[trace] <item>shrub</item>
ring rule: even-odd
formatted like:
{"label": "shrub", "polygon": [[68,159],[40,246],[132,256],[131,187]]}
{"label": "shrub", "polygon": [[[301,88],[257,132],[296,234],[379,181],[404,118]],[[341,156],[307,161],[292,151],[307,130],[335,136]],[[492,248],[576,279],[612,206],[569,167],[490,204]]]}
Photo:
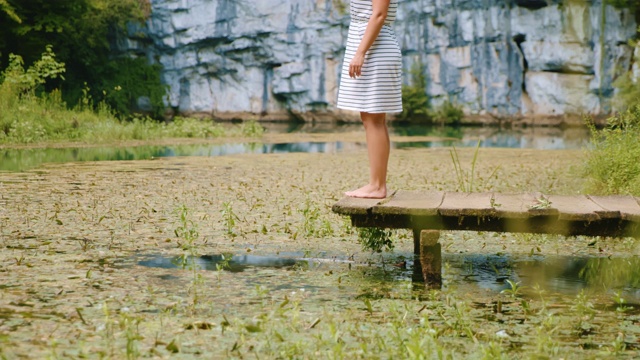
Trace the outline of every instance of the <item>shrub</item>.
{"label": "shrub", "polygon": [[433,110],[429,97],[426,92],[427,83],[424,65],[420,62],[415,62],[412,66],[410,73],[411,81],[409,85],[403,85],[402,92],[403,112],[398,115],[397,119],[403,121],[438,123],[441,125],[448,124],[459,124],[464,114],[462,108],[456,103],[448,100]]}
{"label": "shrub", "polygon": [[587,121],[591,131],[593,147],[588,153],[584,171],[586,180],[585,189],[587,193],[604,195],[613,194],[619,194],[640,196],[640,103],[636,103],[623,112],[611,117],[607,121],[607,126],[601,130],[597,130],[591,121]]}
{"label": "shrub", "polygon": [[[636,76],[632,70],[628,70],[622,74],[615,80],[613,84],[616,89],[615,96],[613,102],[615,108],[622,111],[626,110],[630,106],[640,102],[640,84],[636,78]],[[630,45],[637,49],[638,44],[637,41],[630,41]],[[640,64],[640,58],[635,55],[633,59],[636,64]],[[640,26],[637,30],[640,31]]]}
{"label": "shrub", "polygon": [[424,66],[421,62],[415,62],[410,70],[411,84],[409,85],[403,85],[402,90],[403,111],[398,116],[398,120],[409,121],[407,120],[418,121],[430,121],[430,116],[429,112],[430,108],[430,103],[426,91],[427,84]]}
{"label": "shrub", "polygon": [[[163,98],[167,92],[167,87],[161,83],[161,65],[150,65],[145,58],[131,58],[125,57],[113,59],[105,64],[97,76],[98,80],[94,86],[101,91],[102,99],[117,114],[124,116],[131,116],[132,111],[143,111],[155,118],[161,118],[164,108]],[[137,100],[141,97],[147,97],[150,101],[151,109],[137,109]]]}
{"label": "shrub", "polygon": [[65,101],[73,107],[84,95],[83,90],[90,88],[92,98],[98,101],[95,105],[104,100],[120,117],[131,117],[138,98],[147,96],[151,101],[152,108],[146,111],[159,118],[163,107],[162,98],[166,92],[165,86],[160,82],[160,65],[149,65],[144,57],[133,59],[119,55],[113,46],[124,33],[128,23],[143,23],[147,19],[150,12],[150,4],[148,0],[70,0],[60,1],[38,0],[0,0],[0,23],[2,27],[0,34],[0,64],[5,67],[9,62],[8,54],[19,54],[26,64],[33,64],[40,56],[41,49],[51,43],[55,49],[58,56],[66,65],[65,81],[51,81],[47,83],[47,90],[62,88]]}
{"label": "shrub", "polygon": [[95,143],[100,143],[137,138],[141,140],[174,137],[205,138],[221,137],[227,135],[260,137],[263,133],[263,128],[255,122],[249,122],[237,127],[234,131],[227,133],[222,126],[211,121],[177,117],[174,121],[167,124],[158,122],[148,117],[135,116],[127,120],[118,119],[105,99],[94,104],[90,89],[85,85],[80,100],[73,109],[68,109],[62,98],[61,90],[53,90],[47,93],[42,85],[46,84],[47,80],[60,78],[65,71],[64,64],[58,62],[52,48],[48,47],[41,57],[25,70],[21,56],[11,55],[11,62],[7,68],[0,76],[0,143],[31,143],[61,140],[88,141]]}
{"label": "shrub", "polygon": [[614,7],[621,8],[628,8],[634,10],[638,8],[640,4],[640,0],[606,0],[607,3],[614,6]]}
{"label": "shrub", "polygon": [[435,123],[440,123],[441,125],[448,124],[459,124],[464,116],[464,113],[461,107],[456,103],[452,102],[448,100],[435,109],[430,112],[431,119]]}

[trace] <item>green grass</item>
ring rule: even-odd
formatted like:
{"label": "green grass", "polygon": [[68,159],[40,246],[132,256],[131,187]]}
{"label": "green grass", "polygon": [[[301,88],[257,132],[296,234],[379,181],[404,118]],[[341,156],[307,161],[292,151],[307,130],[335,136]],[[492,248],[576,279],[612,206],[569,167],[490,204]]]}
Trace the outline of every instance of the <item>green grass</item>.
{"label": "green grass", "polygon": [[172,122],[160,122],[143,115],[134,115],[125,119],[119,116],[104,102],[95,103],[88,88],[84,89],[80,102],[71,108],[63,101],[61,92],[57,90],[45,91],[44,87],[49,79],[64,79],[64,64],[57,61],[51,48],[47,47],[41,58],[25,70],[21,57],[12,55],[9,66],[0,74],[0,145],[28,144],[63,141],[86,142],[96,144],[127,140],[146,140],[166,138],[214,138],[226,136],[238,136],[257,137],[263,135],[263,128],[254,121],[247,122],[229,131],[210,120],[177,117]]}
{"label": "green grass", "polygon": [[[244,136],[253,137],[262,136],[263,128],[253,120],[230,130],[212,121],[178,117],[170,122],[160,122],[142,116],[127,120],[118,119],[105,105],[99,105],[97,110],[79,106],[73,109],[67,109],[55,92],[38,97],[33,95],[25,96],[5,102],[0,113],[0,144],[30,144],[46,142],[67,141],[102,143],[126,140],[146,140],[168,138],[215,138],[227,136]],[[0,99],[4,95],[0,88]]]}
{"label": "green grass", "polygon": [[600,194],[604,195],[617,194],[640,196],[640,104],[636,104],[625,111],[610,118],[606,128],[599,130],[590,124],[591,129],[593,148],[588,152],[583,174],[586,178],[585,192],[591,194]]}

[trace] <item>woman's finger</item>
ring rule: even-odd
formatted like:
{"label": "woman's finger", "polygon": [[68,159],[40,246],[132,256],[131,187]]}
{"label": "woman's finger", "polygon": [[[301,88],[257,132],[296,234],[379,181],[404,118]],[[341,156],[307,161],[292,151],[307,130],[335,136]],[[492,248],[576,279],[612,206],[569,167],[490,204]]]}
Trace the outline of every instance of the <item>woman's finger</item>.
{"label": "woman's finger", "polygon": [[351,78],[359,77],[361,73],[361,68],[356,65],[351,65],[349,69],[349,74]]}

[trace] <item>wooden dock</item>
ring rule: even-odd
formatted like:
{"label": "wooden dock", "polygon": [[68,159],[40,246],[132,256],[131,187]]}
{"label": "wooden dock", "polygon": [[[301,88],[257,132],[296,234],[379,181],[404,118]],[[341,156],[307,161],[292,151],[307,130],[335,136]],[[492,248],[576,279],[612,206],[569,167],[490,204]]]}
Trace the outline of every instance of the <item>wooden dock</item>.
{"label": "wooden dock", "polygon": [[440,245],[438,241],[440,230],[459,231],[480,231],[555,234],[570,236],[579,235],[613,237],[633,237],[640,238],[640,199],[631,196],[547,195],[540,193],[508,194],[491,192],[479,193],[398,191],[386,199],[362,199],[346,197],[337,202],[332,209],[335,213],[350,216],[354,226],[361,227],[394,228],[405,228],[412,229],[414,234],[414,251],[420,260],[415,262],[422,267],[421,271],[425,282],[432,285],[440,285]]}

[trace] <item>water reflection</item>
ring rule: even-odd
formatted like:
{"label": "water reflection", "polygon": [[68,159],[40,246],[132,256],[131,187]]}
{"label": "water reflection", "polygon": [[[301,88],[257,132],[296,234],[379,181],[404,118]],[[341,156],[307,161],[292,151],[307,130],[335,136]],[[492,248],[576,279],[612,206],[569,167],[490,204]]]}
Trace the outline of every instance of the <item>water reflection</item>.
{"label": "water reflection", "polygon": [[359,145],[340,142],[301,142],[297,143],[272,144],[252,143],[210,144],[192,145],[158,146],[116,147],[60,148],[8,149],[0,149],[0,171],[22,171],[34,168],[46,163],[57,163],[95,161],[118,161],[145,160],[164,157],[187,156],[219,156],[245,154],[294,153],[298,152],[313,153],[335,153],[349,147],[355,147]]}
{"label": "water reflection", "polygon": [[523,148],[553,150],[562,149],[579,149],[589,145],[590,134],[586,128],[569,128],[565,129],[544,127],[512,129],[502,129],[494,127],[427,127],[407,126],[399,128],[391,127],[391,133],[400,136],[427,136],[447,138],[454,138],[458,140],[433,141],[428,144],[412,143],[404,143],[399,147],[437,147],[448,146],[469,147],[476,146],[479,140],[482,147],[503,148]]}
{"label": "water reflection", "polygon": [[168,258],[164,257],[154,257],[139,261],[138,264],[147,267],[152,267],[169,269],[174,268],[178,269],[193,268],[195,265],[197,269],[214,271],[221,270],[229,271],[235,273],[242,272],[250,268],[274,268],[278,269],[287,268],[292,268],[297,265],[304,268],[308,267],[308,261],[270,256],[239,255],[225,254],[217,255],[206,255],[198,257],[182,257],[180,256]]}
{"label": "water reflection", "polygon": [[635,257],[627,258],[555,256],[536,256],[519,258],[507,256],[488,255],[456,255],[452,254],[444,256],[445,261],[449,263],[451,271],[450,276],[458,277],[458,281],[474,283],[479,287],[497,292],[511,288],[506,279],[517,282],[530,291],[538,287],[550,293],[576,294],[583,290],[599,293],[612,293],[618,291],[640,302],[640,258]]}
{"label": "water reflection", "polygon": [[[464,283],[497,293],[510,288],[507,280],[519,283],[525,293],[536,294],[532,289],[539,288],[550,294],[576,295],[584,290],[589,292],[613,295],[615,291],[632,300],[630,305],[640,302],[640,258],[636,257],[621,258],[556,256],[537,256],[515,257],[507,255],[479,255],[443,254],[443,260],[443,275],[445,283]],[[236,273],[252,269],[258,270],[267,268],[288,270],[295,269],[327,269],[323,267],[313,265],[342,266],[339,261],[294,257],[218,254],[197,257],[147,257],[137,262],[140,266],[173,269],[194,268],[216,271],[222,269]],[[387,278],[391,281],[409,281],[416,278],[412,272],[414,268],[409,261],[407,268],[391,267],[353,267],[353,269],[361,268],[372,279],[382,277]]]}
{"label": "water reflection", "polygon": [[[67,162],[140,160],[163,157],[184,156],[218,156],[244,154],[297,153],[335,153],[348,149],[352,150],[366,147],[365,143],[340,141],[330,142],[294,142],[272,144],[260,143],[239,143],[157,146],[116,147],[59,148],[13,149],[0,149],[0,171],[22,171],[35,168],[45,163],[63,163]],[[467,147],[476,146],[479,140],[483,147],[532,148],[537,149],[577,149],[588,145],[589,135],[588,130],[583,128],[572,128],[568,129],[548,128],[502,129],[497,128],[421,126],[392,126],[390,129],[392,136],[403,136],[402,141],[392,143],[393,148],[417,148],[450,146]],[[339,133],[347,131],[362,131],[362,127],[354,125],[334,126],[323,125],[316,128],[305,125],[300,128],[269,129],[270,132],[325,133]],[[432,137],[433,141],[411,141],[411,137]]]}

